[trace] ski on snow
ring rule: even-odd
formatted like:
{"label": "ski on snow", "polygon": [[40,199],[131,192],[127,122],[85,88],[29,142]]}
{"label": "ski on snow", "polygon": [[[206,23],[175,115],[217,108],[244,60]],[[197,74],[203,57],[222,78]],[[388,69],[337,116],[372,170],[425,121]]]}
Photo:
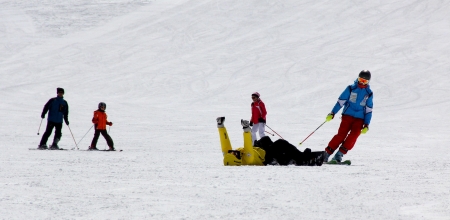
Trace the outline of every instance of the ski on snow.
{"label": "ski on snow", "polygon": [[65,149],[61,148],[57,149],[45,149],[33,148],[29,148],[29,150],[35,150],[50,151],[55,151],[64,150],[68,150],[70,149]]}
{"label": "ski on snow", "polygon": [[323,164],[336,165],[351,165],[351,161],[350,160],[346,160],[341,162],[338,162],[334,160],[332,160],[328,162],[324,162]]}
{"label": "ski on snow", "polygon": [[[45,149],[31,148],[27,148],[30,150],[34,150],[51,151],[62,151],[60,150],[66,151],[70,150],[75,151],[78,149],[62,149],[64,148],[56,149]],[[109,152],[113,152],[115,151],[120,152],[124,151],[121,149],[113,150],[113,151],[106,149],[104,150],[77,150],[80,151],[99,151],[106,152],[104,151]]]}

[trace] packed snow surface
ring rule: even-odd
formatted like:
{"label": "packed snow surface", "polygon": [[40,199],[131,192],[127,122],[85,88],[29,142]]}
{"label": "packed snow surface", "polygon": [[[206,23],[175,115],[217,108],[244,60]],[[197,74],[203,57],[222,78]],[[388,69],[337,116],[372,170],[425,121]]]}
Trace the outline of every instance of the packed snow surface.
{"label": "packed snow surface", "polygon": [[[425,1],[337,1],[185,0],[106,0],[24,1],[0,0],[0,219],[406,219],[450,219],[450,125],[450,2],[437,0]],[[224,167],[215,118],[223,115],[234,149],[243,144],[240,120],[250,118],[251,93],[258,91],[268,110],[267,126],[300,149],[323,150],[339,128],[340,114],[316,131],[301,147],[297,145],[323,122],[343,90],[356,79],[358,73],[364,69],[372,71],[371,87],[374,92],[374,110],[369,132],[359,138],[355,147],[343,158],[352,160],[352,166],[301,167],[297,166]],[[39,131],[41,110],[49,98],[56,97],[56,87],[63,87],[70,107],[70,128],[64,125],[60,147],[87,149],[93,136],[91,117],[99,102],[106,102],[109,119],[113,124],[109,131],[117,148],[124,152],[52,151],[27,150],[37,147],[46,125],[45,118]],[[106,148],[106,141],[100,136],[98,148]]]}

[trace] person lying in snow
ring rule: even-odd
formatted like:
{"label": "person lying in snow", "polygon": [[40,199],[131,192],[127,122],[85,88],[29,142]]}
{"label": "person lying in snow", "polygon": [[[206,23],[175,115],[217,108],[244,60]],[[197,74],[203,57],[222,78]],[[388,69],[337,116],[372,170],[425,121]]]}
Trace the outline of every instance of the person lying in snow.
{"label": "person lying in snow", "polygon": [[304,152],[299,151],[297,148],[285,140],[281,139],[274,142],[267,136],[262,138],[253,145],[252,143],[251,130],[249,121],[245,120],[241,120],[241,124],[243,127],[244,146],[235,150],[232,149],[228,134],[224,124],[225,117],[219,117],[216,119],[219,133],[222,151],[224,157],[223,162],[225,166],[256,165],[254,166],[275,165],[295,165],[302,166],[306,165],[311,166],[322,166],[324,157],[324,151],[313,152],[307,147]]}

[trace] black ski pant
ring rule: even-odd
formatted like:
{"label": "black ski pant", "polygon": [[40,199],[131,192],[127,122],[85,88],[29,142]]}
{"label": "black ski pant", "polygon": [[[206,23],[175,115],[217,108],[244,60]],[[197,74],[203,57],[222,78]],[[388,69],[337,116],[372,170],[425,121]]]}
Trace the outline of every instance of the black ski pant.
{"label": "black ski pant", "polygon": [[297,164],[301,164],[304,160],[305,162],[305,157],[304,153],[300,151],[294,146],[285,140],[281,139],[280,139],[276,141],[271,145],[264,148],[266,152],[265,161],[270,162],[274,159],[276,159],[279,164],[282,165],[288,165],[291,160],[294,160]]}
{"label": "black ski pant", "polygon": [[110,148],[114,148],[114,144],[112,139],[109,135],[106,130],[103,130],[95,129],[94,137],[91,143],[91,148],[92,148],[96,147],[100,134],[106,139],[107,143],[107,144]]}
{"label": "black ski pant", "polygon": [[54,127],[55,129],[54,142],[58,139],[57,143],[61,138],[62,134],[61,132],[63,123],[57,123],[49,121],[47,123],[46,129],[43,135],[41,140],[40,145],[46,145],[48,140],[53,130]]}

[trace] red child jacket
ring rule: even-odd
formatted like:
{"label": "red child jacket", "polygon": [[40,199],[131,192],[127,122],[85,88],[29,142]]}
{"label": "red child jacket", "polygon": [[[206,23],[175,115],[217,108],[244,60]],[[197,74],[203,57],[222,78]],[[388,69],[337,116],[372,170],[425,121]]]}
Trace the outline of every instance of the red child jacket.
{"label": "red child jacket", "polygon": [[251,111],[252,113],[251,122],[253,122],[253,124],[257,124],[259,118],[264,118],[262,119],[266,120],[267,111],[266,110],[265,105],[260,98],[256,101],[251,103]]}
{"label": "red child jacket", "polygon": [[92,122],[96,125],[96,129],[101,130],[106,130],[106,125],[111,123],[107,121],[107,115],[104,111],[96,110],[95,112],[94,110],[94,115],[92,119]]}

